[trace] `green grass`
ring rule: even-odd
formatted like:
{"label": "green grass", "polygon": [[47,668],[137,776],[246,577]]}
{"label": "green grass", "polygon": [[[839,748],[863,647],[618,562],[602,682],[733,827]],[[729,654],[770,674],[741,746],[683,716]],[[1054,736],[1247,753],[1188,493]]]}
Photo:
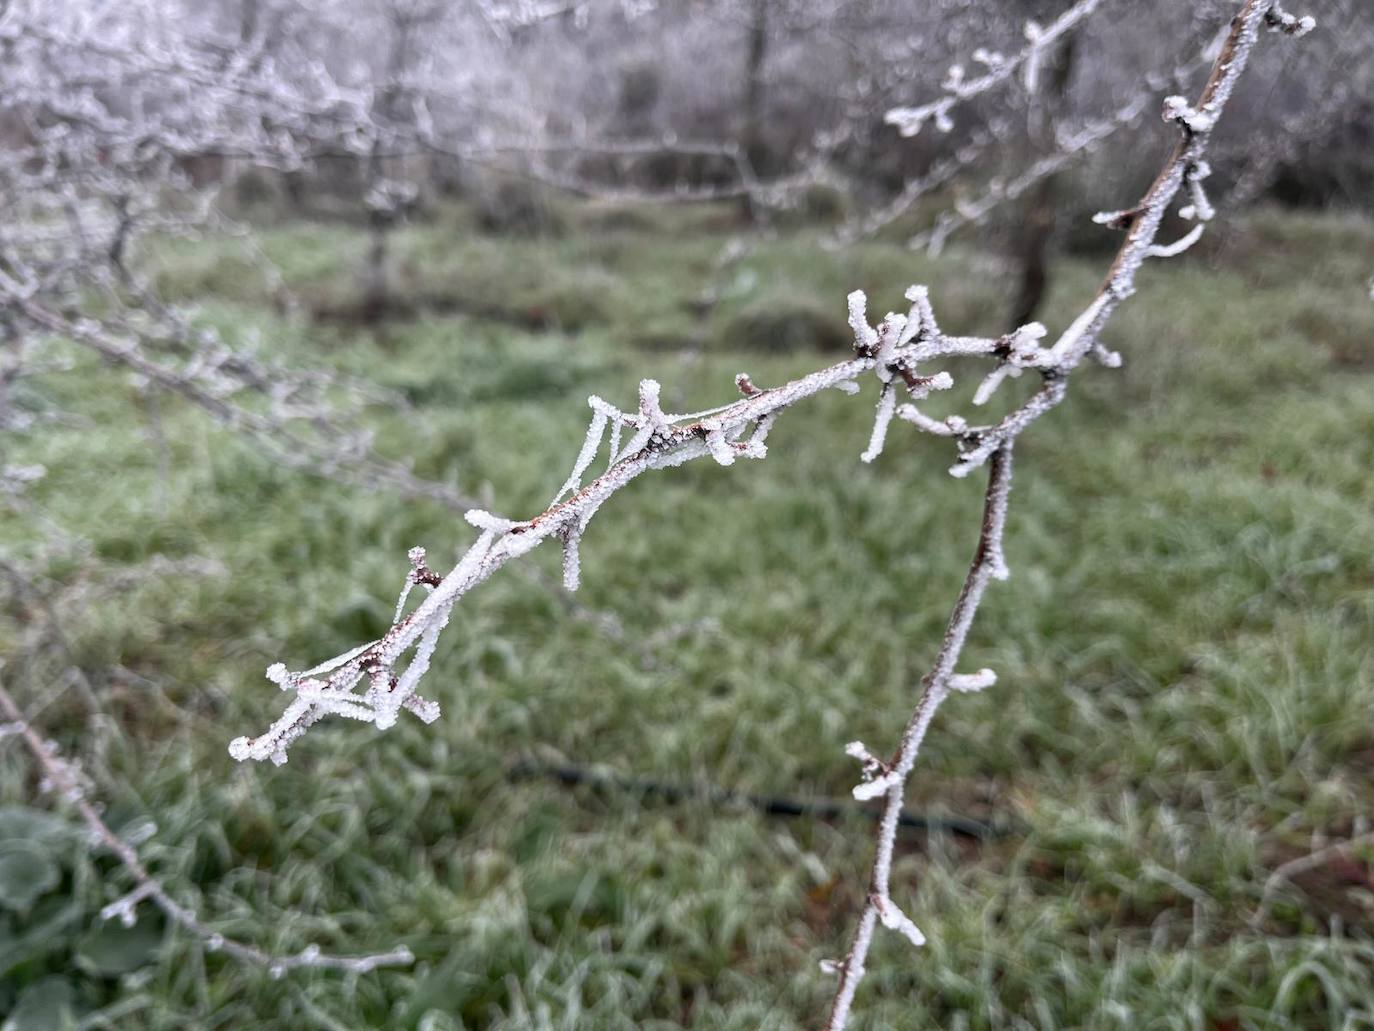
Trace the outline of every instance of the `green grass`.
{"label": "green grass", "polygon": [[[100,924],[97,910],[129,885],[109,856],[87,853],[66,810],[38,800],[35,772],[15,742],[0,750],[2,838],[33,838],[61,877],[31,907],[0,913],[0,1011],[45,996],[123,1028],[331,1027],[784,1028],[813,1025],[832,988],[816,962],[842,952],[862,893],[872,830],[864,819],[783,820],[746,809],[506,778],[517,757],[597,765],[612,773],[799,796],[845,796],[858,773],[842,746],[855,737],[886,751],[911,708],[974,543],[980,483],[948,478],[949,447],[895,428],[880,462],[862,466],[874,398],[821,397],[779,420],[766,462],[722,469],[709,462],[639,479],[598,516],[583,546],[585,604],[617,613],[637,641],[682,624],[700,628],[669,643],[634,649],[600,635],[527,577],[500,575],[459,606],[427,681],[446,711],[434,726],[320,725],[280,769],[232,764],[226,741],[266,726],[282,702],[261,671],[278,658],[299,669],[375,635],[385,626],[413,544],[444,565],[473,537],[452,513],[297,475],[170,400],[160,406],[160,434],[122,376],[91,363],[37,385],[90,418],[30,433],[6,459],[47,465],[34,508],[85,545],[45,551],[34,511],[0,515],[0,540],[64,618],[56,641],[36,600],[10,599],[0,615],[0,674],[67,753],[80,757],[114,826],[157,825],[142,851],[153,870],[218,929],[270,949],[414,950],[415,968],[356,976],[302,971],[277,980],[211,952],[142,909],[135,929]],[[1010,832],[983,845],[932,833],[903,835],[893,891],[931,939],[923,951],[880,936],[856,1010],[858,1027],[1351,1028],[1374,1022],[1374,886],[1360,856],[1307,873],[1253,920],[1275,865],[1362,830],[1374,800],[1374,565],[1374,307],[1366,297],[1374,224],[1264,213],[1219,233],[1206,254],[1150,268],[1109,333],[1126,367],[1083,370],[1068,401],[1022,439],[1007,546],[1013,579],[991,590],[964,661],[999,671],[997,688],[942,710],[911,785],[912,809],[998,821]],[[771,384],[841,356],[773,346],[764,314],[803,311],[843,326],[845,293],[862,286],[880,314],[913,282],[927,282],[946,330],[999,330],[1008,277],[989,257],[961,251],[936,262],[881,243],[831,253],[805,230],[782,234],[721,269],[721,217],[518,242],[478,236],[454,216],[400,234],[397,283],[421,316],[371,330],[281,316],[234,244],[160,247],[161,285],[232,335],[257,327],[287,362],[330,364],[405,392],[413,411],[371,413],[380,448],[517,516],[542,508],[577,452],[590,392],[627,404],[641,375],[661,379],[668,407],[725,401],[738,370]],[[362,241],[347,229],[292,225],[267,233],[263,245],[307,305],[343,305],[354,294]],[[1096,287],[1099,264],[1063,264],[1045,321],[1059,328]],[[88,673],[94,698],[69,683],[73,663]],[[35,839],[34,807],[57,814]],[[531,330],[521,312],[552,312]]]}

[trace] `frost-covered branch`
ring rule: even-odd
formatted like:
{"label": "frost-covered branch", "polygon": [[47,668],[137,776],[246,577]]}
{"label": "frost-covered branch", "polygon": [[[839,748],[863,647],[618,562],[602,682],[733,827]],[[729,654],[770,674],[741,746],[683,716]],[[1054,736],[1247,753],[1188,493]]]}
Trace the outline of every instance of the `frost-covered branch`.
{"label": "frost-covered branch", "polygon": [[222,934],[203,922],[195,910],[175,900],[158,879],[152,876],[139,857],[135,844],[112,831],[88,796],[84,777],[74,762],[61,756],[53,742],[42,739],[6,688],[0,684],[0,715],[6,722],[0,726],[0,737],[18,737],[42,774],[45,785],[61,801],[74,807],[87,827],[92,841],[115,856],[134,883],[133,888],[101,909],[101,920],[119,919],[126,927],[135,924],[137,907],[145,901],[153,903],[170,920],[200,940],[206,948],[267,970],[272,977],[282,977],[289,971],[300,968],[333,969],[363,974],[387,966],[410,966],[415,960],[410,950],[403,946],[381,953],[351,956],[330,955],[312,943],[294,954],[274,954]]}
{"label": "frost-covered branch", "polygon": [[[224,222],[214,208],[215,190],[195,183],[185,164],[209,155],[243,157],[261,165],[298,170],[322,147],[361,156],[374,146],[395,146],[403,135],[362,85],[344,83],[291,36],[226,41],[166,18],[165,5],[141,0],[89,8],[30,0],[12,0],[0,9],[0,113],[22,131],[0,155],[0,338],[14,342],[9,380],[54,363],[50,356],[63,340],[74,342],[129,373],[141,389],[171,393],[251,439],[270,457],[297,469],[466,511],[473,504],[446,484],[427,481],[375,453],[357,415],[368,404],[403,405],[402,399],[343,378],[268,362],[251,344],[236,343],[161,299],[140,272],[138,246],[149,235],[195,236]],[[23,480],[7,474],[7,486]]]}
{"label": "frost-covered branch", "polygon": [[[1171,69],[1161,69],[1145,74],[1141,83],[1104,115],[1075,122],[1061,120],[1051,128],[1052,146],[1013,176],[993,176],[976,196],[961,195],[936,215],[933,226],[909,238],[909,246],[938,255],[955,232],[983,223],[997,210],[1030,194],[1035,187],[1053,176],[1080,163],[1129,128],[1137,127],[1157,102],[1158,90],[1182,87],[1198,70],[1210,67],[1216,51],[1210,42],[1192,60]],[[1008,119],[998,118],[986,129],[977,131],[953,155],[936,163],[928,174],[909,183],[891,202],[859,223],[850,225],[841,236],[846,241],[871,233],[911,209],[920,198],[956,179],[956,175],[982,158],[990,145],[1009,131]]]}
{"label": "frost-covered branch", "polygon": [[269,457],[283,465],[401,497],[434,501],[461,513],[478,504],[445,484],[416,477],[407,467],[374,454],[368,434],[349,428],[308,377],[293,376],[281,370],[268,371],[256,365],[250,355],[224,347],[214,334],[198,341],[188,333],[188,351],[174,362],[149,351],[148,340],[126,323],[112,323],[91,317],[67,317],[27,300],[19,300],[13,307],[34,325],[51,334],[84,345],[114,365],[125,368],[152,387],[182,397],[221,424],[255,441]]}
{"label": "frost-covered branch", "polygon": [[1125,128],[1137,124],[1150,105],[1152,95],[1141,92],[1106,118],[1090,120],[1082,125],[1057,132],[1057,149],[1035,160],[1011,180],[993,179],[979,197],[957,199],[952,206],[938,215],[933,227],[912,237],[907,243],[914,249],[924,249],[937,256],[951,236],[968,226],[980,224],[1004,204],[1024,197],[1035,185],[1077,163]]}
{"label": "frost-covered branch", "polygon": [[[563,549],[566,587],[575,589],[581,576],[580,542],[593,516],[610,497],[640,475],[708,456],[723,466],[766,456],[766,438],[783,412],[828,388],[854,393],[869,373],[878,384],[879,401],[865,462],[882,454],[890,421],[895,414],[925,431],[953,438],[959,455],[950,472],[961,477],[982,465],[1018,431],[1062,397],[1061,365],[1070,351],[1041,346],[1047,331],[1037,323],[1000,337],[949,336],[940,329],[925,287],[914,287],[906,293],[911,306],[907,315],[889,314],[876,328],[869,324],[864,294],[856,292],[849,297],[850,322],[855,334],[855,357],[773,388],[761,388],[743,373],[735,383],[744,398],[703,412],[675,414],[662,411],[657,381],[642,381],[635,410],[623,410],[595,396],[589,399],[592,415],[586,438],[563,485],[546,511],[522,521],[475,510],[466,517],[481,535],[450,573],[438,580],[414,564],[405,579],[405,591],[418,583],[431,593],[414,611],[398,619],[381,638],[299,673],[275,663],[268,677],[293,696],[282,717],[263,735],[236,739],[230,749],[236,758],[285,761],[288,747],[320,719],[333,714],[390,727],[404,707],[427,721],[438,715],[437,706],[415,693],[456,602],[506,564],[554,537]],[[949,371],[928,366],[952,357],[982,357],[995,363],[976,400],[987,402],[1003,379],[1036,369],[1045,376],[1046,387],[996,422],[978,424],[956,416],[939,423],[922,416],[914,404],[954,383]],[[601,474],[583,486],[587,470],[603,455],[606,465]],[[905,404],[896,406],[898,393],[905,392]]]}
{"label": "frost-covered branch", "polygon": [[1039,64],[1061,38],[1070,32],[1099,8],[1104,0],[1079,0],[1046,27],[1029,20],[1022,29],[1027,42],[1023,49],[1010,56],[982,48],[973,52],[972,59],[986,69],[980,74],[968,79],[963,64],[952,65],[943,84],[944,93],[934,100],[917,106],[893,108],[886,113],[884,121],[895,127],[902,136],[914,136],[932,119],[940,132],[949,132],[954,126],[950,113],[957,105],[987,92],[1008,81],[1019,71],[1026,77],[1027,85],[1033,87]]}
{"label": "frost-covered branch", "polygon": [[[1174,256],[1196,240],[1211,212],[1201,183],[1207,173],[1205,154],[1210,136],[1247,62],[1261,27],[1266,24],[1299,34],[1311,28],[1310,19],[1276,19],[1273,0],[1245,0],[1217,57],[1210,76],[1195,106],[1175,96],[1165,100],[1164,117],[1180,126],[1180,142],[1137,207],[1102,216],[1099,221],[1126,229],[1128,234],[1099,293],[1048,351],[1050,376],[1041,392],[1003,421],[1000,436],[989,436],[979,450],[992,446],[983,520],[974,558],[948,622],[944,640],[893,758],[883,762],[856,741],[847,750],[862,761],[864,781],[854,790],[857,797],[885,797],[884,819],[878,832],[867,897],[845,958],[824,965],[840,977],[826,1026],[833,1031],[845,1028],[878,923],[900,932],[917,946],[925,938],[891,897],[891,866],[896,834],[895,816],[903,806],[905,785],[934,716],[952,690],[980,689],[993,683],[990,670],[960,677],[955,671],[988,580],[1008,576],[1002,548],[1011,479],[1011,457],[1014,440],[1032,421],[1063,397],[1072,370],[1090,353],[1112,365],[1120,360],[1102,347],[1100,334],[1119,304],[1135,292],[1135,277],[1147,259]],[[1190,202],[1181,213],[1199,224],[1177,244],[1160,245],[1155,242],[1163,218],[1183,190],[1190,192]]]}

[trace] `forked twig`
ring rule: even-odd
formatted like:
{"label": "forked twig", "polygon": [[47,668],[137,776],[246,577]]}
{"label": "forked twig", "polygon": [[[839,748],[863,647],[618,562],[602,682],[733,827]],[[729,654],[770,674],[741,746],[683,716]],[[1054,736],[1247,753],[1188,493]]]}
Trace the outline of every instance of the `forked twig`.
{"label": "forked twig", "polygon": [[[1294,34],[1309,32],[1313,21],[1288,16],[1271,0],[1244,0],[1195,107],[1175,96],[1166,99],[1164,117],[1180,126],[1181,140],[1139,204],[1129,211],[1103,214],[1097,221],[1127,229],[1127,235],[1096,298],[1083,311],[1052,350],[1063,352],[1057,383],[1062,390],[1079,357],[1090,352],[1109,357],[1098,341],[1101,331],[1119,304],[1135,291],[1135,276],[1146,260],[1176,256],[1194,242],[1213,212],[1201,184],[1208,171],[1204,157],[1210,136],[1243,70],[1263,24]],[[826,1025],[832,1031],[846,1027],[877,923],[902,932],[917,946],[925,937],[890,897],[891,863],[896,834],[893,819],[903,806],[905,784],[934,715],[952,690],[959,687],[953,673],[989,577],[1006,575],[1002,550],[1013,441],[1040,413],[1036,412],[1006,433],[991,463],[981,532],[975,556],[949,620],[944,641],[892,762],[876,761],[860,743],[851,744],[851,752],[864,760],[869,782],[855,790],[873,794],[871,785],[878,782],[886,798],[885,818],[879,831],[866,902],[845,959],[825,965],[841,975]],[[1154,243],[1165,215],[1183,189],[1191,190],[1191,202],[1180,214],[1198,220],[1193,231],[1175,245]]]}

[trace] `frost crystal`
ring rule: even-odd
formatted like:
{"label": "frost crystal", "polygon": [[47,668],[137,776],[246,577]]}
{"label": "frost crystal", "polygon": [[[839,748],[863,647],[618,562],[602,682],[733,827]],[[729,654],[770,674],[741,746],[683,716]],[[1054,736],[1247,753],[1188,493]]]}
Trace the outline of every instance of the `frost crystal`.
{"label": "frost crystal", "polygon": [[848,322],[855,336],[855,350],[861,354],[872,354],[876,352],[879,340],[878,334],[869,324],[867,317],[867,299],[864,291],[856,290],[848,295]]}
{"label": "frost crystal", "polygon": [[919,947],[926,945],[926,939],[924,935],[912,920],[888,898],[880,896],[877,900],[878,913],[881,921],[886,928],[899,932],[914,946]]}

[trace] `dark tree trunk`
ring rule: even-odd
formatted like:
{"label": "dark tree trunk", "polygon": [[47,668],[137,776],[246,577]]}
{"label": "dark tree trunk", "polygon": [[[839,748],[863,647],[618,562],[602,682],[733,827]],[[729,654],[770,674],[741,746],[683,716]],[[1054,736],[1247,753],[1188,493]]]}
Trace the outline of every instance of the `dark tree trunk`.
{"label": "dark tree trunk", "polygon": [[[741,151],[748,166],[750,178],[765,171],[768,161],[764,130],[765,86],[764,71],[768,46],[768,10],[771,0],[753,0],[745,69],[743,106],[744,122],[740,142]],[[751,197],[747,192],[742,199],[744,215],[749,221],[756,221],[758,214]]]}
{"label": "dark tree trunk", "polygon": [[768,9],[770,0],[753,0],[752,13],[745,68],[744,123],[741,144],[746,156],[755,170],[763,170],[767,160],[764,139],[763,123],[765,96],[764,67],[767,55],[768,33]]}
{"label": "dark tree trunk", "polygon": [[363,295],[361,315],[365,322],[377,321],[384,317],[390,304],[390,292],[388,278],[388,257],[390,233],[393,219],[390,212],[374,209],[368,213],[369,245],[364,272]]}
{"label": "dark tree trunk", "polygon": [[[1050,253],[1056,224],[1056,209],[1060,191],[1060,173],[1052,173],[1038,181],[1028,192],[1014,248],[1018,270],[1018,288],[1009,312],[1008,329],[1015,329],[1033,320],[1041,307],[1050,287],[1051,277]],[[1032,118],[1030,151],[1047,150],[1054,146],[1054,122],[1064,111],[1072,75],[1075,50],[1074,36],[1069,36],[1050,57],[1049,78],[1039,102],[1040,110]]]}
{"label": "dark tree trunk", "polygon": [[1050,260],[1049,253],[1055,226],[1054,210],[1057,192],[1056,176],[1052,175],[1041,180],[1030,191],[1023,214],[1023,220],[1018,228],[1015,248],[1017,267],[1017,291],[1012,304],[1007,326],[1013,330],[1033,321],[1048,291],[1050,280]]}
{"label": "dark tree trunk", "polygon": [[251,41],[257,33],[259,20],[259,0],[242,0],[240,11],[240,41],[245,44]]}

